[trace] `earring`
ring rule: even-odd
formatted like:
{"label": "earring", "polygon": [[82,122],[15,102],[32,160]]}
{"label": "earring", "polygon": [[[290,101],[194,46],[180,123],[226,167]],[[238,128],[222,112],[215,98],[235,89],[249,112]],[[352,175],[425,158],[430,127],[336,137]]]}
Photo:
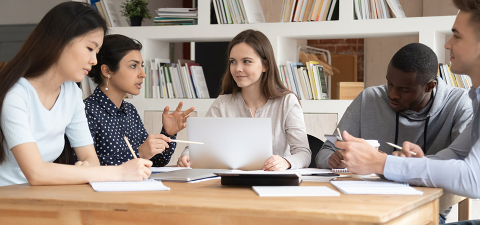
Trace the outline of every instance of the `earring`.
{"label": "earring", "polygon": [[106,86],[105,90],[108,91],[108,84],[110,77],[110,75],[108,75],[107,83]]}

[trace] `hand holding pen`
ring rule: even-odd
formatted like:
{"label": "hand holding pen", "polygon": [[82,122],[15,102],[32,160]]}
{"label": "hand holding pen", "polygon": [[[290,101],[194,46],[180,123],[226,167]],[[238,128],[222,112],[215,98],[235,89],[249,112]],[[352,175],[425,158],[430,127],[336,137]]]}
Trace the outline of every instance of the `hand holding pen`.
{"label": "hand holding pen", "polygon": [[403,147],[387,142],[386,141],[387,144],[400,150],[402,151],[395,151],[391,154],[395,156],[406,157],[426,158],[422,149],[417,145],[407,141],[406,140],[403,144]]}

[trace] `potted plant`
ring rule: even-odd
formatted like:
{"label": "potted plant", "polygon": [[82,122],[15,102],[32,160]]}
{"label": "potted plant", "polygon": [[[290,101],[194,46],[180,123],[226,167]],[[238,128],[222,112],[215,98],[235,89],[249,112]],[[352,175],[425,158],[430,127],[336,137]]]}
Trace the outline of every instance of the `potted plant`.
{"label": "potted plant", "polygon": [[123,9],[119,12],[121,12],[123,16],[124,16],[130,19],[130,25],[133,26],[141,26],[141,24],[144,18],[152,19],[150,18],[152,18],[150,13],[147,7],[149,1],[145,0],[126,0],[120,7]]}

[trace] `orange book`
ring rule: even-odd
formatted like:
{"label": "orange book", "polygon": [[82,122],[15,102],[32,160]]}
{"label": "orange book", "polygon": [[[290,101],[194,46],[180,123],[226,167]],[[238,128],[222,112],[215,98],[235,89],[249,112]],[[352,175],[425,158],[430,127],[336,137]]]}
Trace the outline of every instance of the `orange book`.
{"label": "orange book", "polygon": [[315,3],[310,17],[310,21],[316,21],[317,16],[318,17],[319,10],[321,7],[322,2],[323,4],[323,0],[315,0]]}

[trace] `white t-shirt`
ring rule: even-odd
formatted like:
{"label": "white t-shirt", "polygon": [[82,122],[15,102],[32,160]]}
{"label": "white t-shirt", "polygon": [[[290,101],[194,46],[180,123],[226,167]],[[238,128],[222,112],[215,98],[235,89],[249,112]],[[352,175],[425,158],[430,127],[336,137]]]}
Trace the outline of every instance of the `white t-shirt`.
{"label": "white t-shirt", "polygon": [[6,149],[6,159],[0,166],[0,186],[25,183],[28,182],[21,170],[11,150],[15,146],[26,143],[35,142],[40,152],[42,159],[46,162],[52,162],[58,158],[62,152],[64,147],[64,133],[68,137],[72,147],[79,147],[94,144],[90,134],[84,109],[84,105],[82,99],[82,92],[74,82],[68,81],[62,84],[60,93],[52,109],[48,110],[44,107],[40,101],[36,91],[29,81],[24,78],[21,78],[11,89],[6,95],[1,113],[1,128],[5,138],[3,142],[4,149]]}

